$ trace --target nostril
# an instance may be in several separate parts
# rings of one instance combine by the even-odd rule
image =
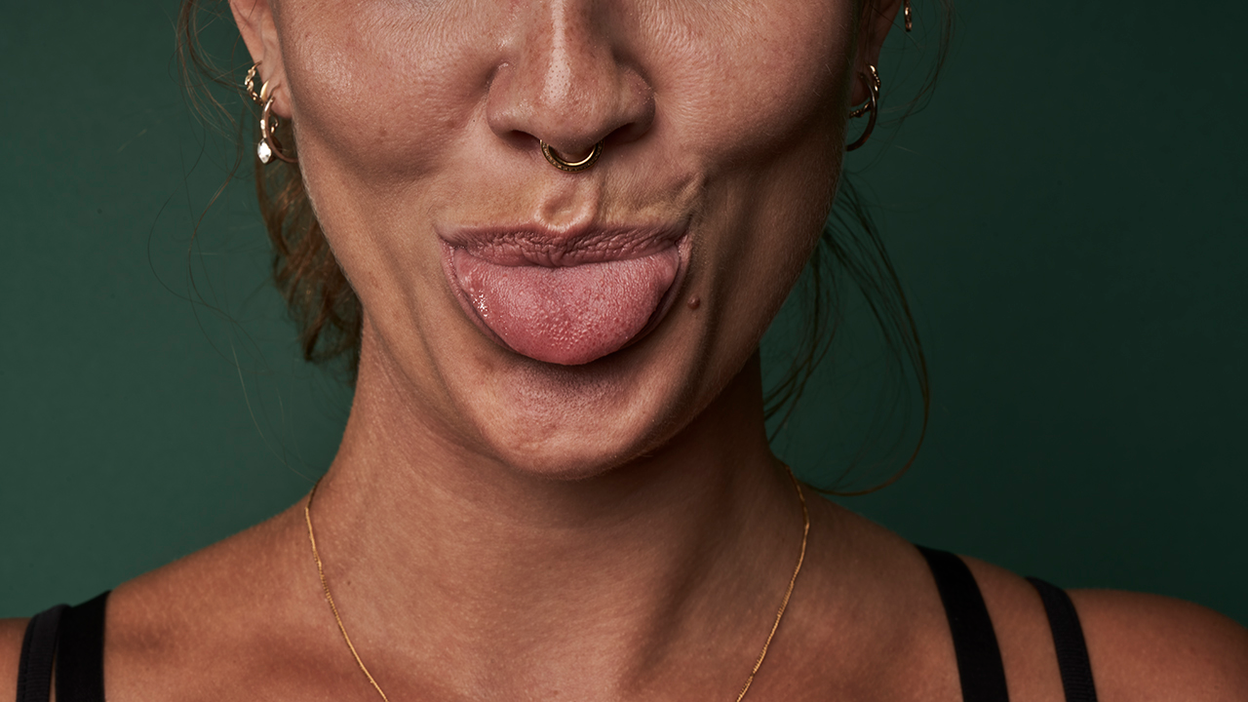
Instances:
[[[488,90],[486,113],[489,129],[514,149],[540,151],[547,161],[563,170],[582,170],[598,159],[602,152],[639,139],[648,132],[654,119],[655,103],[652,88],[633,65],[615,60],[615,52],[605,51],[591,52],[590,60],[578,60],[569,65],[565,53],[554,57],[530,46],[529,50],[500,63],[493,74]],[[560,89],[550,89],[551,82],[558,82]],[[575,57],[584,58],[586,53],[576,53]]]

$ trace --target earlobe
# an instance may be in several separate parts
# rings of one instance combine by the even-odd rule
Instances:
[[[285,89],[286,82],[280,46],[270,0],[230,0],[231,11],[241,36],[254,62],[261,66],[257,83],[268,83],[274,97],[273,112],[285,118],[290,118],[290,101]]]

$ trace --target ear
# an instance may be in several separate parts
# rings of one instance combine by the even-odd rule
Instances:
[[[853,71],[853,87],[851,91],[851,105],[860,105],[868,99],[868,88],[862,76],[867,73],[867,65],[878,66],[880,51],[902,5],[903,0],[861,0],[861,17],[858,35],[858,45],[855,65]]]
[[[290,118],[290,100],[280,45],[270,0],[229,0],[230,8],[243,40],[254,62],[259,62],[259,83],[268,82],[271,93],[275,96],[273,110],[279,117]]]

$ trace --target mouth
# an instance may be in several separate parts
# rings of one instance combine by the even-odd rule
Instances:
[[[443,249],[443,271],[467,315],[491,339],[516,353],[547,363],[574,365],[589,363],[631,345],[653,330],[671,307],[687,265],[686,226],[657,227],[583,228],[560,232],[533,226],[502,228],[462,228],[439,233]]]

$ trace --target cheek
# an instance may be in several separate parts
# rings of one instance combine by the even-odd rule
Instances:
[[[699,277],[695,293],[702,298],[724,341],[720,346],[736,355],[728,363],[744,362],[745,356],[755,348],[796,282],[821,234],[831,196],[832,173],[839,165],[831,154],[821,162],[811,162],[806,169],[782,161],[756,179],[744,180],[724,189],[721,201],[714,208],[714,221],[708,225],[702,253],[705,277]]]
[[[853,27],[847,8],[794,2],[787,14],[775,9],[749,26],[753,35],[713,46],[714,52],[692,40],[684,69],[670,74],[673,93],[681,96],[676,118],[685,148],[694,149],[707,168],[707,188],[714,198],[707,202],[702,240],[697,242],[704,264],[698,290],[724,337],[735,340],[724,348],[752,349],[780,307],[817,242],[840,175]],[[727,21],[719,30],[727,33],[740,26]]]
[[[748,342],[760,336],[788,293],[817,242],[840,174],[853,27],[852,13],[845,3],[760,2],[723,4],[750,14],[748,22],[728,11],[699,17],[697,23],[670,26],[667,46],[677,58],[669,62],[669,71],[659,76],[658,93],[671,95],[666,113],[680,150],[691,152],[705,171],[707,198],[697,252],[703,263],[694,283],[724,333]]]
[[[654,77],[661,103],[666,96],[667,118],[685,149],[695,150],[701,161],[711,167],[757,169],[771,157],[787,158],[794,143],[809,139],[813,132],[835,130],[837,120],[829,120],[830,111],[845,103],[847,63],[852,47],[852,26],[843,2],[725,2],[720,9],[703,9],[684,22],[668,22],[664,27],[666,34],[653,45],[660,54],[653,61],[666,69]]]
[[[316,1],[285,5],[278,18],[301,168],[314,210],[338,260],[371,315],[403,316],[404,311],[431,311],[427,302],[443,291],[427,284],[440,276],[421,213],[448,173],[447,163],[454,163],[488,84],[492,41],[488,28],[498,23],[478,10],[470,17],[464,7],[481,4],[468,2]]]
[[[440,166],[475,115],[491,73],[490,48],[498,43],[487,29],[496,24],[478,10],[470,17],[466,7],[477,3],[437,3],[436,11],[414,9],[408,4],[391,2],[325,3],[304,3],[281,17],[289,20],[280,33],[295,40],[283,42],[283,57],[292,95],[292,113],[301,153],[336,170],[350,171],[369,179],[374,187],[384,178],[397,185],[429,174]]]

